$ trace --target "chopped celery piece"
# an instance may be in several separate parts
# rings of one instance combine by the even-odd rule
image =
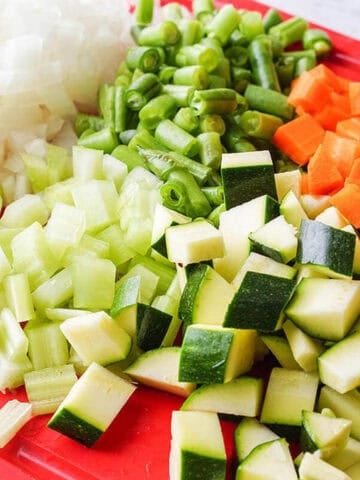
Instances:
[[[141,167],[136,167],[127,176],[121,188],[119,198],[119,210],[120,226],[125,235],[125,241],[127,245],[141,255],[145,255],[151,246],[151,241],[153,218],[156,205],[161,203],[160,187],[162,183],[157,177],[148,171]]]
[[[70,247],[76,247],[79,243],[86,229],[86,220],[84,211],[79,208],[59,202],[55,204],[51,212],[51,214],[45,229],[46,236],[53,251],[58,257],[62,257],[66,249]]]
[[[47,144],[47,151],[46,156],[48,167],[48,173],[49,185],[52,185],[65,179],[69,178],[72,174],[72,163],[69,155],[66,149],[57,145],[51,144]]]
[[[103,259],[90,256],[79,256],[74,258],[71,267],[73,287],[73,304],[74,308],[81,308],[93,310],[99,309],[107,309],[111,307],[114,298],[116,269],[115,265],[109,259]]]
[[[33,303],[38,310],[43,311],[48,307],[52,308],[66,304],[73,297],[72,276],[70,268],[62,269],[49,279],[40,285],[32,294]]]
[[[130,261],[129,268],[131,268],[137,265],[141,265],[151,271],[160,278],[156,290],[156,294],[161,295],[165,293],[169,287],[175,276],[176,272],[173,263],[166,264],[162,262],[157,261],[150,257],[145,256],[137,255]]]
[[[86,222],[86,230],[89,232],[95,232],[103,229],[118,220],[117,208],[118,194],[112,181],[104,180],[90,180],[86,182],[75,186],[71,190],[75,206],[81,209],[85,212]]]
[[[88,363],[84,362],[84,361],[75,350],[73,347],[70,347],[69,362],[69,363],[73,365],[77,375],[81,375],[85,372],[89,365]]]
[[[6,357],[0,356],[0,392],[3,392],[7,389],[11,389],[16,388],[24,384],[24,374],[29,371],[33,369],[31,362],[28,357],[25,355],[20,358],[13,360],[7,359]]]
[[[32,406],[32,410],[34,415],[46,414],[55,412],[58,407],[77,380],[76,372],[73,365],[63,365],[61,366],[51,367],[40,370],[29,372],[24,375],[24,382],[27,396]]]
[[[44,368],[67,364],[69,353],[67,341],[60,329],[59,324],[34,320],[27,323],[24,330],[29,340],[29,357],[32,362],[34,370],[39,370]]]
[[[118,325],[126,331],[134,340],[136,336],[137,307],[141,293],[141,285],[143,285],[143,277],[134,274],[133,276],[125,276],[117,284],[113,303],[110,310],[110,315],[114,318]]]
[[[0,354],[11,360],[16,360],[19,358],[24,358],[28,351],[28,340],[23,330],[10,309],[5,308],[0,311]]]
[[[109,258],[114,264],[116,266],[123,264],[133,258],[136,254],[130,247],[126,245],[124,232],[123,232],[118,224],[113,224],[108,227],[97,234],[96,237],[98,239],[107,242],[109,245]]]
[[[32,408],[30,403],[25,402],[21,402],[15,399],[7,402],[0,410],[0,448],[4,447],[16,434],[25,424],[31,417],[32,413]]]
[[[11,265],[8,258],[5,253],[2,247],[0,245],[0,282],[8,275],[11,273],[12,269]]]
[[[128,168],[126,164],[120,160],[113,156],[106,153],[103,157],[102,167],[103,171],[103,175],[105,179],[113,181],[118,192],[123,183],[128,173]]]
[[[139,302],[147,304],[150,304],[155,297],[158,286],[160,280],[159,276],[146,266],[142,264],[136,264],[130,268],[126,274],[115,284],[117,288],[125,282],[129,278],[139,275],[141,279],[140,284],[139,298]]]
[[[35,155],[29,154],[22,154],[22,158],[25,166],[25,171],[30,183],[33,192],[40,192],[49,186],[49,171],[46,159]]]
[[[94,179],[102,180],[103,176],[103,153],[102,151],[84,147],[79,145],[75,145],[72,149],[73,177],[83,181]]]
[[[46,308],[44,313],[45,313],[46,318],[52,321],[56,322],[60,322],[60,323],[69,318],[71,318],[77,316],[84,315],[91,312],[86,310],[67,308]]]
[[[13,238],[17,236],[22,230],[21,228],[7,228],[3,227],[1,228],[0,229],[0,246],[2,249],[7,258],[8,258],[9,262],[12,262],[12,250],[11,245]]]
[[[46,206],[51,210],[58,202],[70,205],[74,205],[73,198],[71,193],[71,189],[74,185],[78,183],[74,178],[70,178],[61,182],[59,182],[48,187],[40,194]]]
[[[67,319],[59,326],[62,332],[83,361],[88,364],[95,362],[101,365],[107,365],[125,359],[129,353],[131,348],[132,342],[131,338],[126,331],[119,326],[116,321],[103,311],[97,312]]]
[[[43,225],[47,222],[49,211],[45,204],[39,195],[31,194],[27,194],[9,204],[5,210],[0,222],[0,227],[15,228],[22,228],[30,225],[36,221]]]
[[[52,253],[43,228],[38,222],[35,222],[16,235],[11,242],[11,246],[13,258],[13,268],[15,273],[27,273],[31,289],[34,289],[50,277],[58,269],[58,262]]]
[[[79,256],[88,256],[100,258],[109,258],[110,254],[110,248],[109,243],[99,239],[91,235],[85,233],[81,239],[79,245],[74,248],[69,248],[65,254],[62,260],[62,264],[65,266],[71,266],[75,258]]]
[[[7,303],[14,314],[18,322],[21,322],[31,320],[35,315],[28,277],[25,273],[20,273],[16,274],[10,275],[4,279],[4,290]]]

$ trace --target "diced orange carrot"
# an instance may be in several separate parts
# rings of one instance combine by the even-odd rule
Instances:
[[[360,82],[350,82],[349,85],[349,96],[351,112],[352,115],[360,115]]]
[[[295,110],[296,114],[299,116],[304,114],[307,113],[305,109],[302,107],[304,106],[298,105]]]
[[[343,188],[333,195],[330,199],[331,204],[336,207],[345,218],[356,228],[360,228],[360,187],[356,184],[350,183],[346,183]]]
[[[308,176],[307,172],[302,172],[300,179],[300,188],[301,194],[308,194],[309,192]]]
[[[277,129],[272,139],[273,143],[296,163],[301,166],[306,164],[317,148],[322,141],[325,134],[325,131],[313,117],[309,114],[304,114],[284,124]]]
[[[349,138],[360,141],[360,118],[356,117],[351,117],[353,118],[346,119],[339,122],[338,123],[336,127],[336,133],[341,136]]]
[[[293,88],[292,88],[288,97],[288,102],[295,107],[301,106],[306,112],[318,112],[328,104],[331,100],[331,96],[332,88],[320,78],[313,74],[311,70],[302,73],[299,77]]]
[[[360,157],[359,157],[355,159],[354,160],[350,172],[346,180],[346,183],[352,183],[357,184],[360,188]]]
[[[309,161],[307,170],[308,174],[308,180],[309,192],[312,194],[329,195],[343,187],[344,180],[335,163],[327,154],[324,150],[323,145],[319,145],[316,151]]]
[[[346,113],[349,117],[351,116],[351,112],[350,103],[348,92],[340,94],[335,91],[334,90],[331,94],[331,101],[332,105],[335,105]]]
[[[323,63],[320,63],[312,69],[311,72],[314,77],[316,77],[326,84],[338,93],[343,93],[348,91],[349,80],[346,79],[338,75]]]
[[[352,165],[354,159],[360,156],[360,142],[348,138],[342,137],[331,131],[327,131],[324,136],[322,144],[323,153],[336,164],[337,168],[343,177],[345,178],[349,175]]]
[[[313,114],[315,119],[319,122],[322,127],[326,130],[334,131],[335,132],[338,122],[348,118],[348,114],[343,110],[337,106],[332,104],[330,104],[325,106],[322,110]]]

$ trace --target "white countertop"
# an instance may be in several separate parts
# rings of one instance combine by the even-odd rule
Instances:
[[[282,10],[294,15],[300,16],[319,25],[360,40],[360,0],[270,0],[258,0],[259,2]]]

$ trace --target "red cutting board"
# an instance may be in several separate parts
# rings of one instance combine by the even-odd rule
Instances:
[[[0,450],[0,480],[168,480],[168,458],[170,446],[170,425],[171,413],[181,406],[183,399],[179,397],[143,387],[139,387],[102,438],[90,449],[46,427],[49,416],[35,417],[28,422],[11,442],[4,448]],[[335,48],[334,53],[325,63],[339,74],[351,79],[360,81],[360,42],[330,31]],[[229,472],[228,479],[232,478],[236,463],[233,441],[233,432],[237,423],[229,420],[222,420],[222,424],[229,461]],[[263,12],[269,8],[248,0],[235,0],[234,5],[239,8],[253,9]],[[26,401],[24,389],[19,389],[15,392],[0,396],[0,406],[10,399],[15,398]],[[184,0],[184,5],[189,6],[191,2]]]

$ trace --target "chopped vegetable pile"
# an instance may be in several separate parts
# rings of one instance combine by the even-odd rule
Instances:
[[[273,8],[263,15],[254,10],[240,10],[229,4],[216,8],[211,0],[192,0],[192,15],[177,3],[168,3],[154,16],[153,1],[138,0],[131,29],[134,45],[129,47],[114,77],[99,87],[95,113],[79,109],[74,120],[74,145],[64,146],[31,136],[20,156],[27,188],[20,198],[3,195],[6,207],[0,219],[0,391],[24,386],[28,402],[9,401],[0,410],[0,446],[6,445],[32,416],[49,414],[47,426],[86,446],[93,448],[126,404],[130,405],[139,383],[185,398],[180,410],[172,412],[169,466],[170,480],[205,478],[225,480],[229,462],[236,463],[235,480],[357,480],[360,469],[360,241],[357,230],[360,226],[360,83],[344,79],[319,62],[331,52],[332,44],[326,32],[312,28],[300,17],[285,19]],[[237,423],[233,440],[234,458],[228,458],[221,427],[221,415],[231,415]],[[267,370],[268,381],[256,372]],[[297,455],[289,448],[296,443]]]

